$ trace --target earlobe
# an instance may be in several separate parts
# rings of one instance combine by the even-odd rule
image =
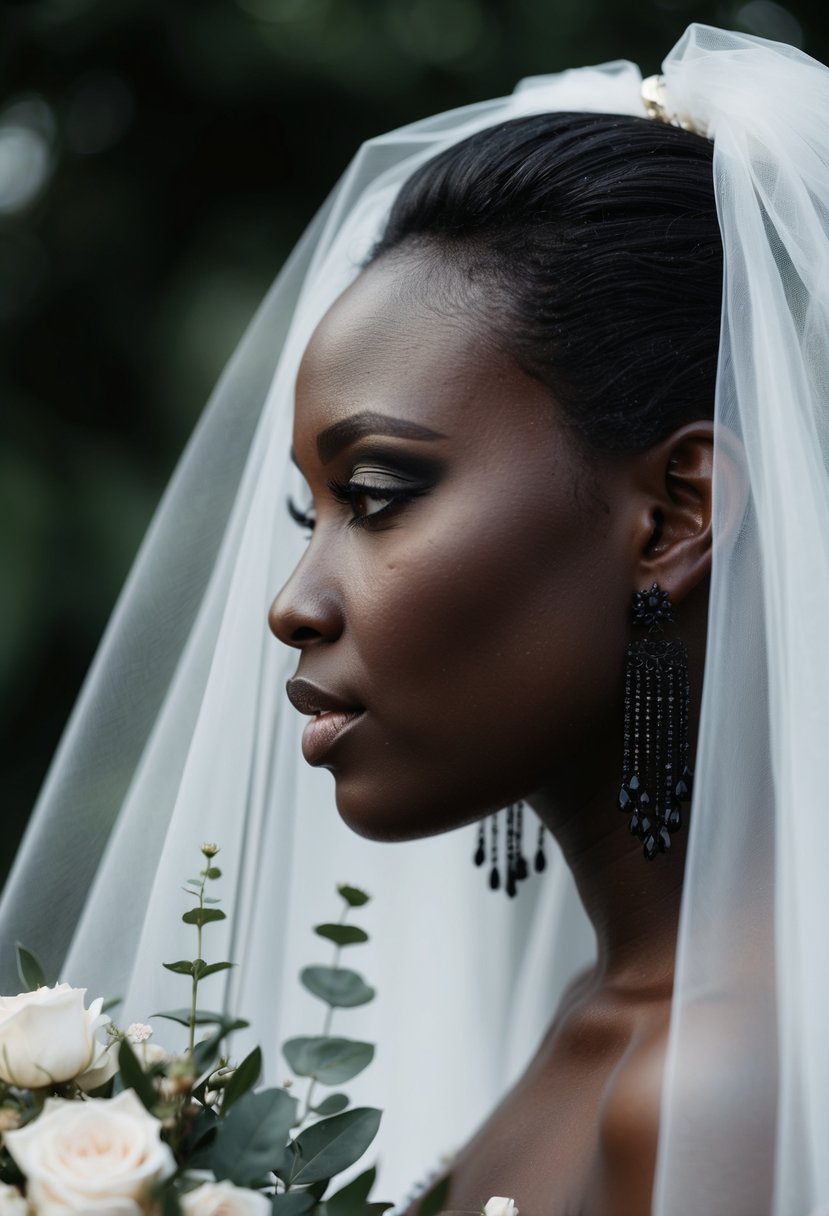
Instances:
[[[713,505],[714,423],[706,420],[700,420],[680,428],[647,452],[643,464],[651,527],[640,554],[639,571],[642,587],[654,581],[669,590],[673,602],[678,603],[709,575],[711,565]]]

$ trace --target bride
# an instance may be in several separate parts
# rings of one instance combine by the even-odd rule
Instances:
[[[380,1183],[393,1187],[454,1148],[448,1207],[476,1210],[490,1194],[512,1195],[523,1214],[814,1216],[829,1202],[827,987],[821,958],[829,896],[823,860],[825,713],[829,704],[826,357],[829,340],[828,71],[798,51],[693,25],[641,94],[638,70],[625,62],[525,81],[512,97],[430,119],[366,145],[290,260],[224,377],[167,495],[118,606],[0,906],[4,942],[21,936],[62,977],[119,994],[137,1018],[171,999],[160,961],[175,949],[177,885],[197,840],[216,837],[224,851],[231,973],[213,977],[218,1000],[251,1016],[277,1078],[277,1044],[315,1016],[293,979],[334,881],[355,880],[374,894],[374,970],[381,997],[361,1023],[379,1041],[378,1061],[353,1089],[386,1106]],[[339,819],[320,805],[328,796],[332,773]],[[306,716],[300,769],[297,710]]]

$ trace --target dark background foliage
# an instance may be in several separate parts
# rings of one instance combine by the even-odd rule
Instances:
[[[7,867],[88,664],[151,513],[216,376],[283,259],[363,138],[439,110],[508,92],[520,76],[626,56],[652,73],[691,19],[793,42],[822,60],[829,58],[829,11],[823,3],[792,0],[784,7],[769,0],[642,0],[636,5],[613,0],[219,0],[7,0],[0,8],[0,635],[0,711],[2,715],[0,875]]]

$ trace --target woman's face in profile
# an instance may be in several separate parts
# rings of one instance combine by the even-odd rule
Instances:
[[[405,838],[447,830],[545,786],[563,799],[586,798],[585,772],[603,780],[618,768],[619,704],[630,588],[621,480],[611,459],[585,457],[551,399],[550,392],[492,344],[474,315],[429,307],[430,288],[411,288],[417,266],[412,255],[380,260],[362,273],[319,324],[303,358],[297,384],[293,453],[313,495],[314,528],[307,552],[270,609],[270,625],[276,636],[300,652],[290,697],[302,711],[360,711],[354,717],[323,713],[305,728],[305,759],[333,771],[340,814],[355,831],[380,839]]]

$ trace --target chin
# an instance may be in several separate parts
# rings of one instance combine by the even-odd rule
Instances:
[[[337,809],[343,822],[359,836],[378,842],[402,842],[441,834],[470,823],[490,811],[492,807],[472,808],[454,791],[448,797],[446,792],[428,792],[419,785],[416,791],[409,791],[396,784],[361,781],[335,774]]]

